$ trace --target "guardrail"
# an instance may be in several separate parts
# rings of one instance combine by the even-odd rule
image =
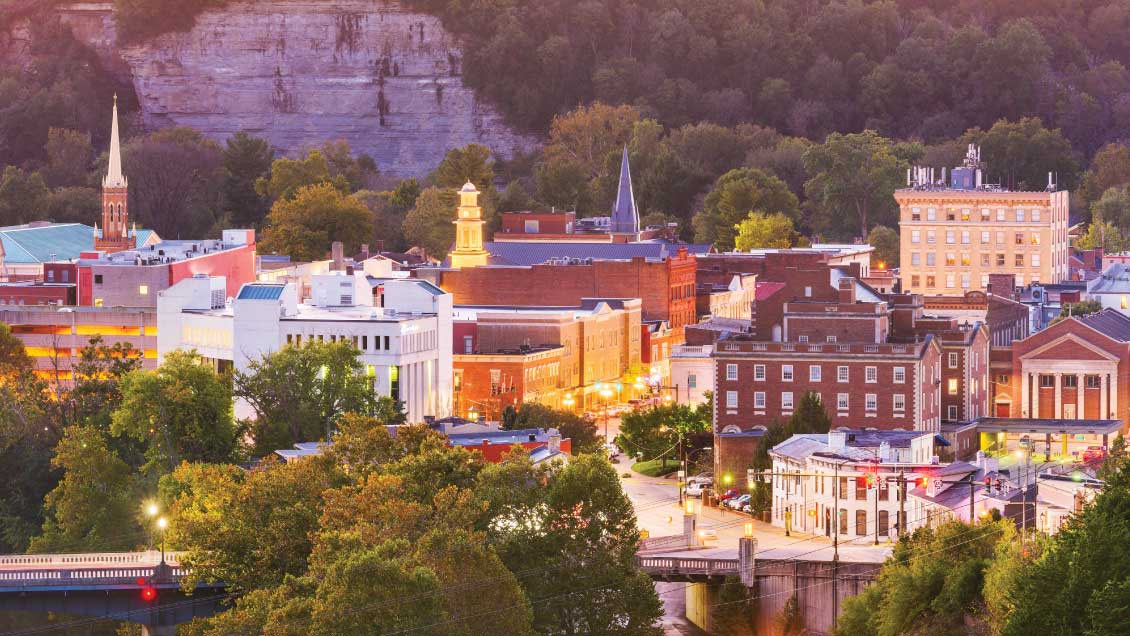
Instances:
[[[155,575],[155,567],[141,567],[137,568],[65,569],[0,570],[0,589],[33,586],[64,586],[87,585],[91,586],[110,585],[120,586],[121,585],[136,586],[139,578],[148,578]],[[187,568],[174,567],[169,570],[170,582],[175,582],[189,573]]]
[[[654,537],[649,537],[641,540],[639,550],[642,552],[676,548],[686,548],[688,544],[687,536],[681,535],[670,535]]]
[[[22,566],[26,567],[67,566],[71,569],[75,569],[85,565],[96,567],[110,565],[145,564],[157,564],[160,559],[160,551],[149,551],[145,552],[111,553],[59,554],[0,555],[0,571],[18,569]],[[166,551],[165,556],[165,562],[176,565],[182,552]]]
[[[637,564],[645,573],[671,576],[675,575],[698,576],[720,576],[737,575],[739,571],[739,559],[664,557],[637,555]]]

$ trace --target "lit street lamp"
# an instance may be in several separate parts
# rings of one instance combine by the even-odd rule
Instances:
[[[166,517],[160,517],[157,521],[157,526],[161,534],[161,540],[160,545],[161,557],[160,562],[163,566],[165,563],[165,556],[164,543],[165,533],[168,523]]]

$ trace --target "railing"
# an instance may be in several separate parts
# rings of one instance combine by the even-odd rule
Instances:
[[[645,572],[649,574],[700,576],[719,576],[736,575],[739,571],[739,559],[695,558],[664,557],[640,555],[636,557],[638,566]]]
[[[65,565],[73,567],[85,565],[96,566],[111,564],[135,564],[139,563],[156,564],[160,558],[160,552],[156,551],[146,552],[110,553],[60,554],[0,555],[0,570],[14,569],[8,566],[40,566]],[[167,563],[174,564],[179,563],[180,552],[166,551],[164,556]]]
[[[71,569],[0,570],[0,589],[13,588],[52,586],[73,586],[77,585],[102,586],[108,585],[123,586],[135,586],[140,578],[149,578],[155,576],[155,567],[139,567],[135,568]],[[175,582],[189,573],[187,568],[174,567],[169,570],[169,582]]]
[[[687,547],[687,539],[685,535],[679,535],[672,535],[653,537],[649,537],[641,540],[639,551],[652,551],[662,549]]]

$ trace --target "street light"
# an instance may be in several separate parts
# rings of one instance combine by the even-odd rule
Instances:
[[[160,517],[157,521],[157,526],[161,534],[161,540],[160,545],[161,557],[160,562],[163,566],[165,562],[165,554],[164,545],[165,533],[168,523],[166,517]]]
[[[566,393],[562,402],[563,405],[571,409],[575,404],[575,400],[572,395],[572,393]]]
[[[612,394],[612,391],[608,388],[603,388],[600,390],[600,394],[604,399],[604,408],[605,430],[605,436],[606,444],[612,442],[609,438],[609,420],[608,401]]]

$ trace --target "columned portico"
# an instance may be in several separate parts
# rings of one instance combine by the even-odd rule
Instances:
[[[1087,403],[1096,404],[1087,399],[1087,389],[1092,388],[1090,400],[1098,400],[1097,416],[1100,420],[1115,417],[1117,406],[1118,378],[1117,361],[1023,360],[1021,378],[1021,418],[1087,419]],[[1051,412],[1041,412],[1040,401],[1042,392],[1052,392],[1054,396]],[[1052,386],[1047,386],[1050,375]]]

